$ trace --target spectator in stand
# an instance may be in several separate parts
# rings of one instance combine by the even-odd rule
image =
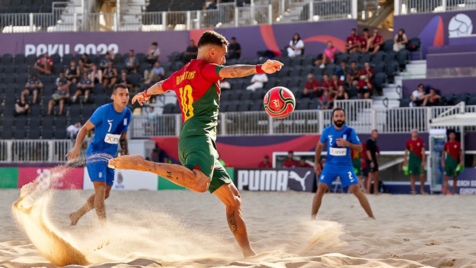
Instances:
[[[319,98],[319,104],[318,109],[324,110],[328,109],[332,109],[333,99],[330,93],[329,94],[329,90],[324,90],[324,91],[323,95]]]
[[[437,94],[435,89],[431,87],[430,92],[427,96],[427,105],[425,106],[437,106],[441,97],[441,96]]]
[[[332,79],[329,85],[329,89],[331,96],[335,97],[335,96],[338,92],[338,87],[344,85],[342,81],[340,80],[338,75],[334,74],[332,77]]]
[[[394,38],[394,43],[393,48],[395,52],[399,52],[400,50],[405,49],[405,45],[408,41],[408,39],[405,33],[404,29],[400,29]]]
[[[231,37],[231,42],[228,47],[228,56],[227,54],[228,59],[239,59],[241,56],[241,47],[239,43],[238,44],[235,37]]]
[[[144,82],[144,84],[149,86],[156,82],[157,82],[164,79],[165,77],[165,72],[163,67],[161,67],[160,62],[161,61],[157,61],[154,63],[154,67],[150,70],[145,70],[144,73],[144,78],[146,79]]]
[[[311,98],[311,99],[315,97],[319,98],[322,94],[322,90],[319,86],[319,82],[318,81],[314,79],[314,75],[312,74],[308,74],[308,79],[305,85],[304,91],[303,92],[303,96]]]
[[[14,115],[15,117],[21,115],[27,115],[30,107],[28,103],[24,100],[26,99],[17,99],[15,104],[15,108]]]
[[[190,62],[192,59],[196,59],[198,54],[198,48],[195,44],[194,39],[190,40],[190,44],[187,48],[185,52],[185,56],[184,58],[186,63]]]
[[[340,63],[340,67],[337,68],[335,72],[335,73],[343,83],[347,79],[350,69],[346,64],[346,61],[344,60]]]
[[[173,164],[172,163],[172,162],[169,158],[168,156],[164,156],[163,159],[163,163]]]
[[[363,36],[361,36],[359,40],[360,40],[360,53],[367,53],[368,51],[369,38],[369,33],[367,28],[364,28],[363,32]]]
[[[125,68],[129,73],[133,72],[137,72],[137,68],[139,67],[139,62],[135,56],[134,54],[134,50],[131,49],[129,53],[129,57],[125,60],[124,66],[125,64]]]
[[[21,98],[24,103],[25,101],[25,96],[28,95],[33,94],[33,100],[32,104],[36,104],[37,102],[38,95],[38,91],[43,88],[43,84],[42,84],[41,80],[38,79],[36,74],[33,74],[31,79],[26,83],[25,88],[22,92],[21,94]]]
[[[53,107],[54,106],[59,103],[60,107],[59,112],[60,115],[62,115],[64,110],[64,105],[66,101],[70,98],[69,88],[69,84],[67,80],[64,76],[65,75],[62,71],[56,81],[56,84],[57,88],[51,99],[48,104],[48,115],[52,115],[52,111]]]
[[[298,163],[297,161],[293,159],[294,155],[294,153],[293,151],[289,151],[288,153],[288,157],[283,163],[283,168],[292,168],[296,167]]]
[[[113,63],[111,60],[108,64],[108,68],[103,72],[103,86],[105,90],[107,87],[111,88],[116,84],[118,75],[117,73],[117,69],[113,67]]]
[[[299,162],[297,166],[295,167],[302,168],[311,168],[312,166],[306,162],[305,158],[303,157],[301,157]]]
[[[323,79],[320,84],[320,88],[323,90],[328,90],[330,86],[331,81],[329,80],[329,76],[328,74],[324,74],[323,77]]]
[[[126,76],[128,75],[126,70],[122,70],[121,73],[121,75],[117,81],[117,84],[122,84],[129,88],[130,91],[132,87],[132,85],[129,78]]]
[[[269,160],[269,156],[267,155],[265,155],[262,162],[259,163],[258,168],[272,168],[272,165]]]
[[[337,94],[336,95],[334,99],[337,100],[347,100],[349,99],[348,94],[345,90],[343,85],[339,85]]]
[[[355,61],[354,60],[351,64],[351,67],[348,73],[347,78],[347,82],[348,86],[357,86],[358,81],[360,77],[360,72]]]
[[[256,89],[263,88],[264,84],[264,83],[268,82],[268,78],[266,74],[264,73],[262,74],[256,74],[252,76],[251,82],[252,84],[245,89],[255,91]]]
[[[327,46],[327,48],[325,49],[321,59],[319,59],[319,54],[317,61],[316,59],[315,65],[317,66],[319,65],[321,69],[324,69],[326,64],[333,63],[334,61],[337,50],[333,45],[332,41],[328,41]]]
[[[426,106],[428,99],[425,94],[425,87],[423,84],[419,84],[418,89],[414,91],[410,97],[411,101],[410,105],[411,107]]]
[[[369,76],[362,76],[363,79],[360,79],[357,86],[358,92],[358,97],[362,99],[369,99],[372,94],[373,89],[373,85],[371,80],[367,77]]]
[[[72,123],[71,125],[67,127],[66,132],[66,139],[76,139],[78,133],[81,128],[81,123],[79,122],[77,122],[73,125]]]
[[[144,129],[145,129],[147,134],[145,135],[149,135],[153,136],[157,134],[155,132],[154,134],[155,127],[157,120],[157,115],[153,106],[149,106],[148,109],[144,108],[144,110],[147,115],[147,120],[143,123]]]
[[[364,63],[364,69],[362,69],[360,73],[361,77],[362,80],[364,78],[361,76],[365,76],[371,80],[372,80],[374,75],[374,71],[372,67],[371,67],[369,62],[368,61]]]
[[[374,33],[372,37],[368,40],[368,50],[370,53],[370,55],[374,55],[380,48],[383,43],[383,39],[382,36],[379,35],[378,29],[374,29]]]
[[[351,54],[359,51],[360,43],[359,45],[360,38],[357,34],[356,36],[356,30],[354,27],[351,31],[351,35],[347,37],[346,42],[346,49],[347,53]]]
[[[211,0],[211,2],[207,7],[206,9],[208,10],[212,10],[217,9],[217,0]]]
[[[147,52],[147,62],[151,65],[153,65],[158,59],[160,55],[160,50],[158,47],[158,43],[156,42],[151,43],[153,44],[149,48]]]
[[[104,55],[106,56],[102,59],[101,60],[99,64],[99,69],[103,72],[108,68],[108,64],[110,60],[111,62],[110,53],[108,52]]]
[[[89,59],[87,54],[85,53],[84,53],[79,61],[79,65],[80,65],[81,72],[83,72],[87,73],[91,71],[92,61]]]
[[[103,84],[102,83],[102,79],[103,75],[101,70],[98,69],[96,64],[94,62],[91,66],[91,71],[88,75],[90,80],[91,80],[95,83]]]
[[[66,73],[65,74],[66,78],[69,82],[69,84],[70,84],[74,83],[75,85],[78,81],[80,76],[80,68],[77,66],[75,61],[71,61],[70,66],[70,67],[66,69]]]
[[[48,54],[49,53],[45,53],[43,57],[39,58],[35,63],[34,68],[37,69],[40,74],[51,74],[51,70],[53,63],[51,56],[50,58]]]
[[[289,46],[287,49],[288,57],[290,57],[292,58],[296,56],[302,55],[302,52],[304,48],[304,44],[300,37],[301,36],[297,33],[296,32],[293,36],[293,39],[289,42]]]
[[[83,103],[87,103],[91,91],[94,87],[94,83],[90,78],[89,80],[88,75],[87,73],[83,73],[83,77],[77,85],[77,90],[72,98],[72,102],[75,103],[77,98],[81,95],[84,95]]]

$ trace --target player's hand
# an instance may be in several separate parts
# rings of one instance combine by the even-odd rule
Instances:
[[[321,168],[320,164],[318,164],[314,166],[314,170],[316,174],[320,174],[321,172]]]
[[[80,153],[80,148],[77,148],[76,146],[74,147],[66,154],[66,157],[69,157],[69,160],[72,161],[78,158],[78,157]]]
[[[375,167],[375,166],[374,162],[372,161],[370,165],[372,169],[373,168]]]
[[[280,71],[282,66],[284,66],[284,64],[278,61],[274,60],[267,60],[262,66],[261,68],[264,72],[268,74],[272,74],[278,71]]]
[[[425,162],[423,160],[421,166],[424,170],[425,164]]]
[[[347,141],[341,138],[338,138],[336,141],[337,145],[341,147],[350,147],[349,145],[351,144]]]
[[[132,104],[134,104],[137,100],[142,107],[144,105],[142,104],[146,102],[150,99],[150,95],[149,97],[144,96],[144,92],[140,92],[138,93],[134,96],[132,100]]]

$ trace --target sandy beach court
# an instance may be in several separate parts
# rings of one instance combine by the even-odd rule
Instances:
[[[50,191],[43,210],[50,229],[85,255],[91,267],[203,267],[274,267],[278,268],[319,267],[476,267],[476,204],[474,196],[424,196],[392,195],[368,196],[377,220],[368,219],[353,195],[339,194],[326,194],[317,221],[309,221],[313,194],[300,192],[242,192],[243,211],[252,244],[259,256],[245,260],[227,227],[224,207],[215,196],[208,194],[199,194],[188,191],[113,191],[111,197],[106,201],[109,225],[105,231],[101,229],[94,211],[80,220],[76,227],[69,226],[69,213],[79,208],[92,191]],[[56,267],[45,259],[33,245],[14,219],[11,206],[20,197],[20,190],[0,190],[0,267]]]

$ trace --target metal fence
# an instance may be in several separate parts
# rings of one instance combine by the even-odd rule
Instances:
[[[279,120],[271,118],[266,112],[238,112],[220,113],[218,120],[217,134],[223,136],[281,135],[306,134],[320,134],[324,128],[332,125],[332,110],[296,110],[287,118]],[[383,133],[407,133],[414,129],[422,132],[429,132],[429,119],[436,118],[440,114],[452,108],[454,106],[436,107],[394,108],[390,109],[372,109],[372,102],[367,100],[358,101],[336,101],[335,106],[343,108],[346,113],[346,124],[354,129],[359,133],[370,133],[374,128]],[[175,114],[173,115],[160,115],[155,119],[149,120],[147,116],[137,115],[133,116],[131,138],[155,136],[178,136],[181,128],[181,115]],[[476,113],[476,106],[465,106],[465,112]],[[476,130],[474,127],[466,127],[467,130]],[[458,109],[447,114],[458,113]]]
[[[476,9],[476,1],[466,0],[395,0],[395,7],[399,7],[395,11],[395,15],[404,15],[422,13],[426,13],[441,12],[461,10],[471,10]]]

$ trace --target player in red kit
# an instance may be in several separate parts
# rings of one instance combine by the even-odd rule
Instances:
[[[443,194],[446,194],[448,186],[448,181],[450,176],[453,176],[453,181],[452,194],[455,194],[457,183],[458,170],[457,168],[458,164],[463,168],[463,155],[460,142],[456,140],[456,135],[454,132],[450,132],[449,137],[450,140],[444,144],[444,150],[442,156],[442,166],[445,172],[443,190]]]

